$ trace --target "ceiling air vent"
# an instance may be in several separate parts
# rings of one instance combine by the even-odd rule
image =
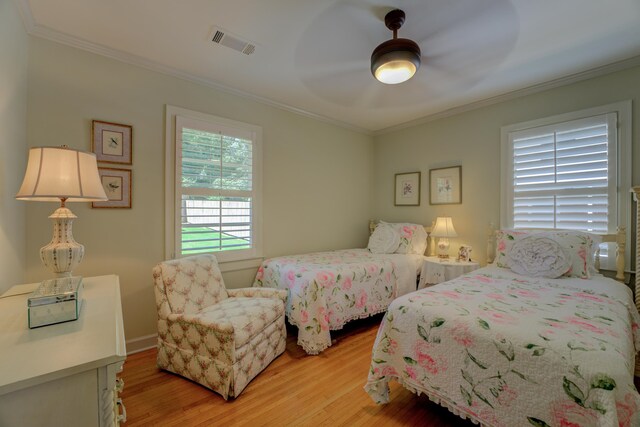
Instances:
[[[251,55],[255,52],[256,46],[254,43],[231,34],[228,32],[220,28],[214,28],[212,40],[215,43],[232,49],[247,55]]]

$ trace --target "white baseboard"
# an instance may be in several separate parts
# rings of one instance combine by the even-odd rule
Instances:
[[[157,343],[157,334],[148,335],[131,339],[126,341],[127,354],[130,355],[136,353],[156,347]]]

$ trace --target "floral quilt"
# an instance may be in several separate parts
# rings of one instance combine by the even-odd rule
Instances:
[[[331,346],[330,330],[340,329],[350,320],[367,317],[386,310],[389,304],[397,296],[398,273],[396,263],[391,258],[370,253],[368,250],[357,249],[315,253],[266,259],[258,270],[253,286],[279,288],[289,290],[286,312],[289,322],[298,327],[298,343],[309,354],[317,354]],[[415,290],[415,272],[413,278],[413,289]]]
[[[633,384],[634,355],[640,347],[640,338],[638,333],[639,315],[633,303],[630,289],[612,280],[599,277],[591,280],[527,278],[496,267],[488,267],[445,283],[400,297],[391,304],[379,330],[373,350],[370,372],[365,389],[376,403],[389,402],[388,381],[395,380],[417,394],[423,393],[460,416],[487,426],[582,426],[640,426],[640,397]]]

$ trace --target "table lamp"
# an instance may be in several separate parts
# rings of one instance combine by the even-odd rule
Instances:
[[[49,217],[53,220],[53,237],[50,243],[40,249],[41,261],[59,277],[70,277],[72,270],[80,264],[84,254],[84,246],[75,241],[72,234],[72,223],[77,217],[65,206],[66,202],[82,202],[108,200],[99,176],[95,154],[63,147],[39,147],[30,149],[25,177],[15,199],[37,201],[60,202],[61,206]]]
[[[451,217],[437,217],[436,222],[431,234],[433,237],[437,237],[439,238],[437,246],[438,248],[438,257],[444,259],[449,258],[448,252],[450,247],[449,238],[458,236],[453,225]]]

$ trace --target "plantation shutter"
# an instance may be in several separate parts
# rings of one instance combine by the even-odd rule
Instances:
[[[509,134],[512,157],[512,215],[514,228],[560,228],[604,233],[609,232],[609,224],[616,224],[617,159],[616,148],[616,113],[610,113],[562,123],[513,132]]]
[[[183,255],[211,252],[248,250],[254,247],[253,207],[255,198],[253,180],[255,164],[253,160],[255,135],[249,130],[213,124],[208,122],[176,116],[176,192],[181,202],[177,216],[181,226],[177,227],[177,238],[179,253]]]

